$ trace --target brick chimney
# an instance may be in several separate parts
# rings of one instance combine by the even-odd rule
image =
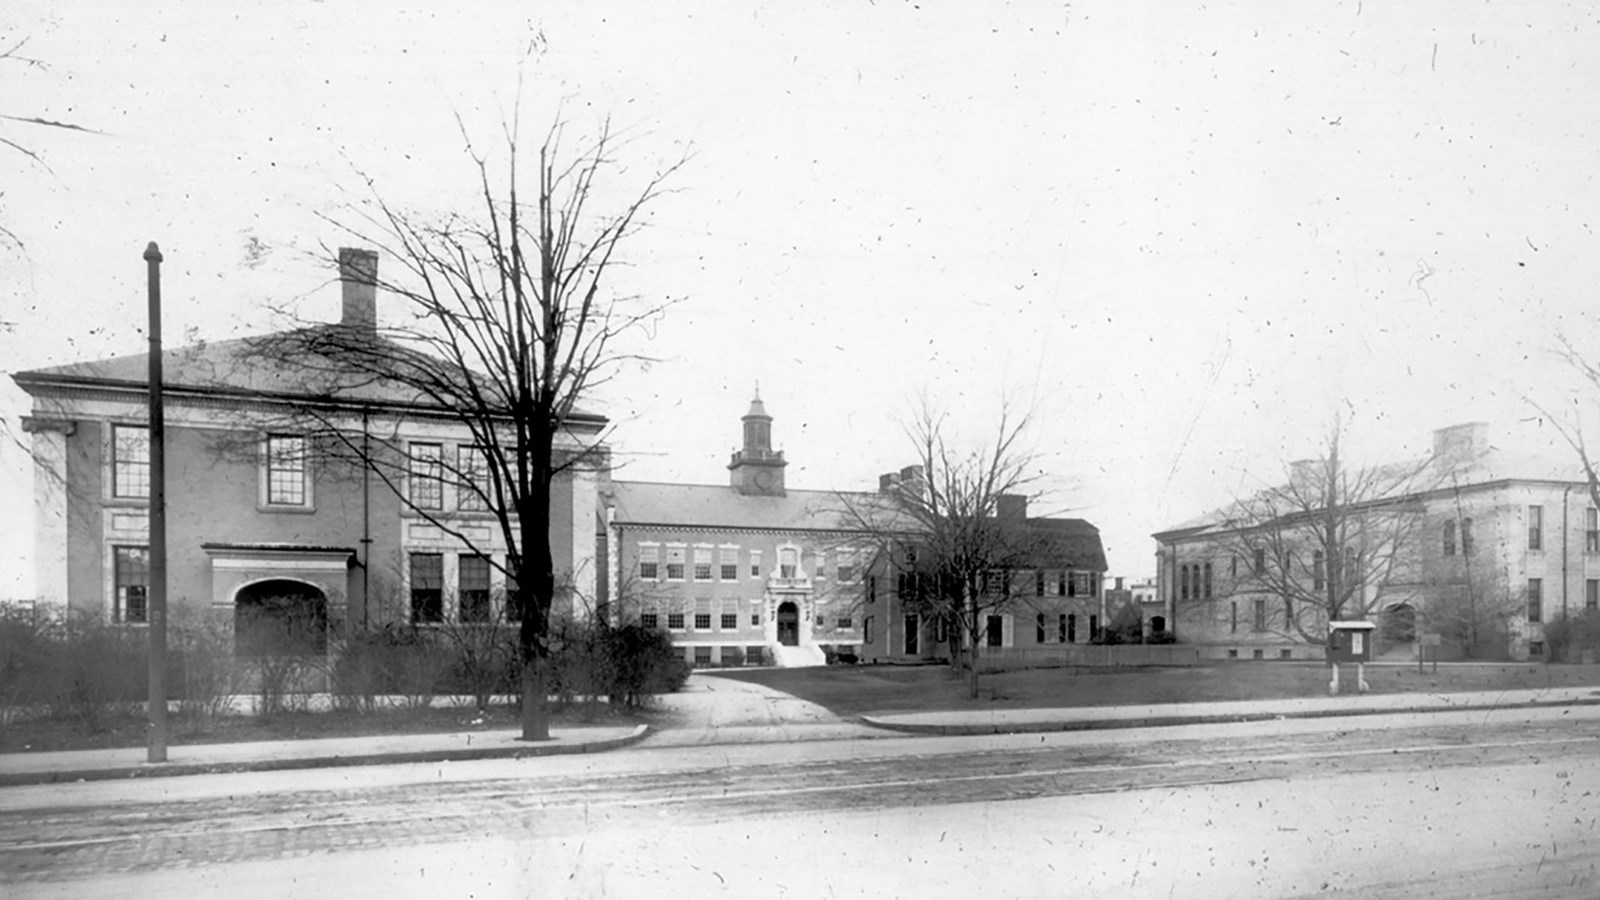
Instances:
[[[1024,495],[1014,494],[1000,494],[996,499],[996,514],[997,518],[1012,520],[1025,520],[1027,515],[1028,498]]]
[[[374,251],[355,248],[340,248],[338,257],[339,273],[342,289],[342,309],[341,324],[373,333],[376,329],[376,284],[378,261],[378,254]]]
[[[1472,422],[1438,429],[1433,432],[1433,447],[1435,456],[1448,461],[1464,461],[1476,456],[1487,450],[1489,445],[1487,432],[1488,424],[1483,422]]]

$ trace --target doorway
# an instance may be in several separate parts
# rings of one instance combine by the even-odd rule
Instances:
[[[799,616],[798,609],[793,602],[786,601],[778,606],[776,619],[778,643],[785,646],[798,646],[798,626]]]

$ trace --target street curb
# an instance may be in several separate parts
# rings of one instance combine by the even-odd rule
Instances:
[[[1380,715],[1454,712],[1476,710],[1500,710],[1549,707],[1600,706],[1600,698],[1555,701],[1531,701],[1512,703],[1433,706],[1378,709],[1335,709],[1281,712],[1269,712],[1223,715],[1215,714],[1134,717],[1117,719],[1091,719],[1005,723],[977,723],[927,724],[885,721],[869,716],[859,716],[860,723],[884,730],[923,735],[964,736],[1111,730],[1208,724],[1242,723],[1288,719],[1308,719]]]
[[[207,763],[149,763],[136,766],[118,766],[106,768],[9,773],[0,773],[0,787],[108,780],[326,768],[390,764],[464,761],[585,754],[621,748],[642,741],[652,730],[649,724],[635,726],[632,733],[620,737],[593,741],[534,743],[522,745],[331,756],[254,760]]]

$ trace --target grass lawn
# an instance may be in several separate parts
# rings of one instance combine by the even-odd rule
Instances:
[[[707,674],[759,683],[822,705],[839,716],[883,713],[1005,708],[1044,708],[1181,703],[1326,696],[1330,673],[1325,665],[1269,662],[1220,663],[1197,667],[1120,669],[1035,669],[982,675],[979,700],[968,699],[966,680],[946,666],[839,666],[789,669],[711,670]],[[1593,685],[1600,693],[1600,667],[1534,664],[1452,665],[1418,674],[1416,667],[1368,666],[1367,679],[1373,693],[1476,691]],[[1342,671],[1343,690],[1354,690],[1354,671]]]
[[[174,714],[169,720],[170,745],[183,745],[513,729],[521,727],[516,709],[508,705],[494,706],[482,717],[474,707],[443,704],[419,710],[389,709],[363,714],[341,711],[283,713],[265,720],[246,714],[226,715],[196,724]],[[146,746],[146,722],[142,711],[107,718],[100,728],[92,728],[80,721],[45,718],[32,718],[0,725],[0,751],[5,753],[114,748]],[[552,708],[552,726],[623,725],[653,720],[650,714],[626,714],[603,705],[591,709],[582,705]]]

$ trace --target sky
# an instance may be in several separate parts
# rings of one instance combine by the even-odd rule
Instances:
[[[144,245],[161,245],[166,343],[259,334],[282,324],[273,306],[332,321],[340,300],[318,251],[351,242],[336,226],[371,189],[391,205],[426,213],[474,209],[464,136],[498,162],[503,124],[516,116],[530,135],[560,116],[575,137],[607,120],[627,140],[616,154],[615,197],[688,154],[626,250],[616,289],[671,304],[668,313],[626,347],[655,361],[628,371],[589,404],[612,418],[620,478],[720,484],[757,383],[795,489],[873,489],[879,474],[915,461],[903,428],[923,396],[945,412],[955,444],[991,437],[1002,402],[1033,411],[1026,445],[1037,456],[1035,514],[1082,516],[1101,528],[1112,575],[1153,576],[1153,532],[1193,517],[1280,476],[1287,460],[1316,456],[1336,416],[1357,460],[1425,454],[1434,428],[1485,420],[1497,446],[1566,453],[1543,414],[1593,403],[1555,351],[1558,336],[1592,347],[1600,204],[1600,16],[1589,3],[1414,0],[1405,3],[1305,2],[728,3],[112,2],[12,0],[0,14],[0,34],[38,64],[0,63],[0,113],[72,122],[93,134],[4,123],[0,136],[29,146],[44,164],[0,147],[0,222],[21,241],[0,254],[0,370],[8,372],[144,350]],[[21,451],[0,446],[0,597],[31,595],[31,474]],[[16,423],[27,396],[0,378],[0,418]]]

